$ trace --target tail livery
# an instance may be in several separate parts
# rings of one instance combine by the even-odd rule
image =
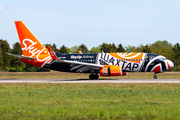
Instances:
[[[22,50],[24,56],[32,58],[35,58],[35,60],[31,61],[33,60],[29,60],[22,58],[21,58],[23,62],[39,67],[43,67],[44,65],[52,60],[51,56],[50,56],[48,51],[37,39],[23,23],[22,21],[15,21],[15,23],[16,27],[20,42]]]

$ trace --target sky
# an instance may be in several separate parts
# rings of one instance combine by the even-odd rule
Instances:
[[[37,38],[42,44],[51,44],[55,43],[59,49],[63,45],[70,48],[76,45],[84,44],[90,49],[99,45],[103,43],[115,43],[116,46],[121,43],[124,47],[130,45],[137,46],[141,45],[151,44],[158,40],[166,40],[173,44],[180,43],[180,0],[26,0],[28,1],[20,0],[0,0],[0,39],[7,40],[11,48],[14,43],[19,41],[17,33],[15,26],[14,21],[23,21],[23,22]]]

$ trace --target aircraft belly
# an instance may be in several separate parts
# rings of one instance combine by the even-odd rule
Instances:
[[[59,63],[61,62],[58,63],[54,63],[48,66],[49,65],[45,65],[44,68],[52,69],[53,70],[66,72],[70,72],[71,67],[70,64],[64,63]]]

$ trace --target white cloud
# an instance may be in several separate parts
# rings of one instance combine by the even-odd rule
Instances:
[[[3,10],[4,8],[1,3],[0,5],[0,10]]]

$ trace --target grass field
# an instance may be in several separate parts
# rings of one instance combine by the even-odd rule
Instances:
[[[78,73],[74,73],[58,72],[0,72],[0,79],[89,79],[89,74],[86,74],[82,73],[81,75]],[[153,74],[155,73],[128,73],[128,75],[126,76],[121,76],[105,77],[101,77],[98,79],[153,79]],[[180,79],[180,72],[163,72],[165,73],[161,73],[157,74],[158,79]]]
[[[180,119],[180,84],[68,84],[64,83],[58,84],[36,84],[24,83],[22,84],[0,84],[0,119],[43,119],[47,120],[51,119],[78,120],[94,119],[105,120],[112,119],[116,120],[123,119],[133,119],[138,120],[145,119],[149,120],[154,119]],[[0,79],[88,79],[89,74],[66,73],[60,72],[0,72]],[[152,79],[153,73],[131,73],[127,76],[111,77],[100,77],[100,79]],[[158,78],[165,79],[180,79],[180,72],[164,72],[166,73],[157,74]]]
[[[44,120],[55,119],[69,120],[71,119],[75,120],[98,119],[102,120],[107,119],[133,119],[138,120],[145,119],[149,120],[154,119],[165,119],[169,120],[180,119],[180,84],[64,84],[31,84],[25,83],[23,84],[0,84],[0,119],[46,119]]]

